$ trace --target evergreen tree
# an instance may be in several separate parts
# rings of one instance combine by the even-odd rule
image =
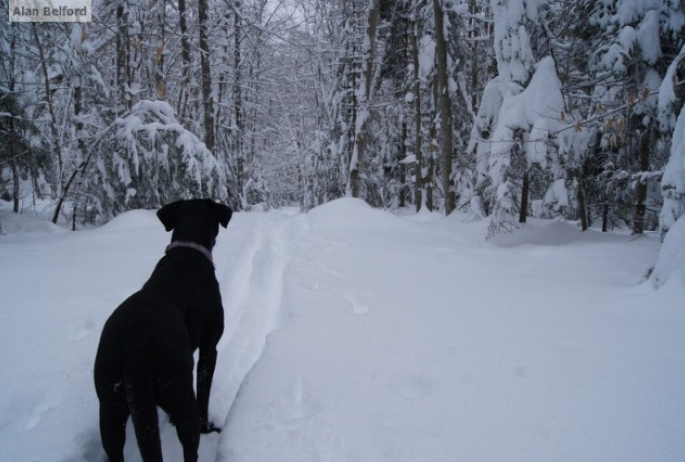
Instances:
[[[595,51],[591,56],[590,76],[598,82],[594,87],[595,113],[603,123],[598,129],[599,143],[598,154],[601,158],[595,181],[602,185],[598,202],[603,203],[603,214],[630,224],[636,234],[656,227],[656,210],[661,202],[657,181],[661,170],[667,159],[672,127],[661,126],[658,122],[658,104],[656,94],[670,61],[682,44],[682,32],[685,21],[685,13],[681,5],[670,1],[640,2],[616,0],[588,4],[589,17],[592,24],[596,26]]]
[[[89,196],[95,198],[96,213],[100,220],[106,220],[128,209],[143,208],[156,208],[177,200],[198,197],[212,197],[220,201],[227,201],[227,171],[197,137],[179,124],[172,108],[167,102],[142,100],[132,108],[130,113],[119,119],[101,136],[109,138],[109,142],[99,144],[99,151],[94,170],[88,177],[85,188]]]

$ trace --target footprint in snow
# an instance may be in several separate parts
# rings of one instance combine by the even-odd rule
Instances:
[[[369,307],[358,299],[358,296],[353,292],[349,290],[346,290],[343,295],[345,300],[352,305],[353,313],[358,315],[365,314],[369,313]]]
[[[9,419],[0,421],[0,428],[9,425],[15,430],[23,432],[32,430],[37,427],[45,415],[51,411],[58,408],[62,405],[63,388],[60,384],[50,388],[43,388],[25,391],[18,395],[13,397],[11,408],[5,410],[8,414],[13,415],[11,422]]]
[[[272,413],[284,420],[289,421],[293,421],[305,419],[312,417],[320,413],[322,405],[314,399],[310,391],[300,375],[291,386],[287,393],[274,401],[271,406]]]

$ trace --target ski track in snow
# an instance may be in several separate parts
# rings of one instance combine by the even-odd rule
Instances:
[[[222,253],[227,257],[217,262],[225,314],[225,331],[218,348],[219,354],[213,387],[211,408],[217,411],[216,419],[224,427],[233,402],[246,376],[261,356],[270,333],[279,327],[282,305],[283,282],[285,268],[291,258],[285,237],[289,223],[289,214],[279,213],[262,214],[266,222],[255,229],[245,230],[245,241],[241,243],[237,254]]]
[[[217,278],[220,284],[225,314],[225,330],[218,347],[218,357],[210,403],[210,419],[221,427],[225,426],[233,403],[248,373],[261,357],[270,333],[279,328],[281,315],[284,271],[291,257],[287,236],[292,225],[291,212],[254,213],[247,221],[244,214],[237,214],[214,251]],[[221,439],[226,433],[202,436],[199,454],[200,461],[222,460],[218,449]],[[166,461],[179,462],[183,460],[181,446],[169,425],[163,439]]]

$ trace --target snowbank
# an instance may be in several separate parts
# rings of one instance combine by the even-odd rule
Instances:
[[[652,281],[656,287],[660,287],[668,281],[672,277],[676,277],[681,283],[685,283],[685,215],[682,215],[670,228],[664,239],[663,245],[660,252],[652,274]]]
[[[381,210],[370,207],[367,203],[360,199],[346,198],[342,198],[330,202],[313,209],[307,214],[307,218],[310,225],[321,229],[336,230],[340,232],[354,232],[354,230],[368,230],[370,229],[379,231],[396,229],[405,224],[400,218]]]
[[[2,233],[8,236],[18,235],[23,236],[33,235],[34,236],[41,236],[45,234],[57,234],[67,232],[64,228],[53,224],[44,217],[36,215],[29,211],[22,215],[18,215],[12,212],[12,207],[10,203],[0,200],[0,222]]]
[[[115,217],[100,228],[101,230],[112,231],[125,231],[140,228],[151,228],[159,223],[155,210],[132,210]]]
[[[558,246],[580,243],[613,243],[628,242],[631,238],[630,236],[611,233],[604,233],[590,229],[582,232],[576,224],[562,221],[534,219],[528,219],[523,228],[514,233],[500,234],[489,241],[500,247],[511,247],[523,245]]]

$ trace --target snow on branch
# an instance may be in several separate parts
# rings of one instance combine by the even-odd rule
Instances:
[[[178,122],[171,106],[167,102],[143,100],[136,104],[129,113],[113,123],[111,143],[101,149],[101,157],[97,163],[99,174],[99,185],[94,194],[99,196],[101,212],[106,216],[113,216],[131,208],[154,208],[166,203],[185,198],[211,197],[217,200],[225,200],[227,196],[227,171],[197,136],[186,129]]]

